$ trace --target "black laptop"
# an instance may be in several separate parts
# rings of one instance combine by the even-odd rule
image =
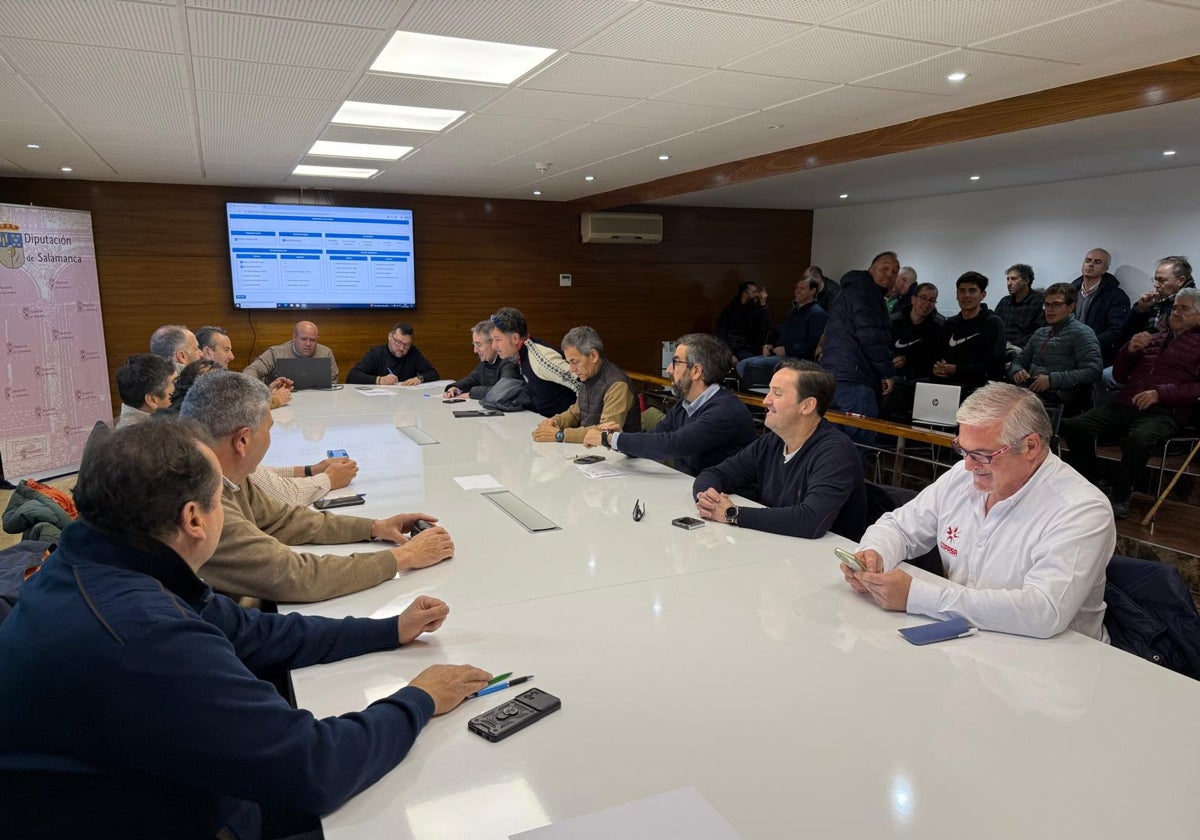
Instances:
[[[317,389],[330,390],[332,380],[332,359],[328,357],[316,357],[312,358],[280,358],[276,360],[276,375],[292,379],[294,390]]]

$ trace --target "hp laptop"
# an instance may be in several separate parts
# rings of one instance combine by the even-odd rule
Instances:
[[[956,413],[960,403],[961,393],[961,386],[918,382],[915,386],[915,392],[912,417],[914,423],[923,423],[948,427],[957,427]]]
[[[332,380],[332,359],[328,357],[316,357],[312,358],[276,359],[276,375],[289,378],[293,381],[295,390],[314,389],[330,390]]]

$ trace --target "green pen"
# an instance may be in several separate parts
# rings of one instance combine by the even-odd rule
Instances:
[[[513,672],[508,672],[494,677],[486,684],[489,686],[496,684],[511,677]]]

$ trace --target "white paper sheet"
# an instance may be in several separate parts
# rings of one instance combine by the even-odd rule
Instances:
[[[665,838],[686,838],[690,840],[741,840],[740,836],[708,801],[693,787],[686,787],[611,808],[509,836],[511,840],[610,840],[615,837],[624,840],[661,840]]]
[[[478,490],[497,489],[503,486],[493,477],[489,474],[479,474],[481,475],[458,476],[453,479],[463,490]]]
[[[589,478],[595,479],[619,476],[625,473],[613,466],[603,463],[594,463],[596,464],[577,465],[578,469]]]
[[[361,395],[371,397],[388,396],[392,396],[394,392],[384,388],[359,387],[354,390]]]

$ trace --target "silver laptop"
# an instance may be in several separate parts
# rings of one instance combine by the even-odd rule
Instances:
[[[961,398],[961,386],[918,382],[915,386],[915,392],[912,417],[913,423],[924,423],[950,427],[957,426],[956,414]]]

